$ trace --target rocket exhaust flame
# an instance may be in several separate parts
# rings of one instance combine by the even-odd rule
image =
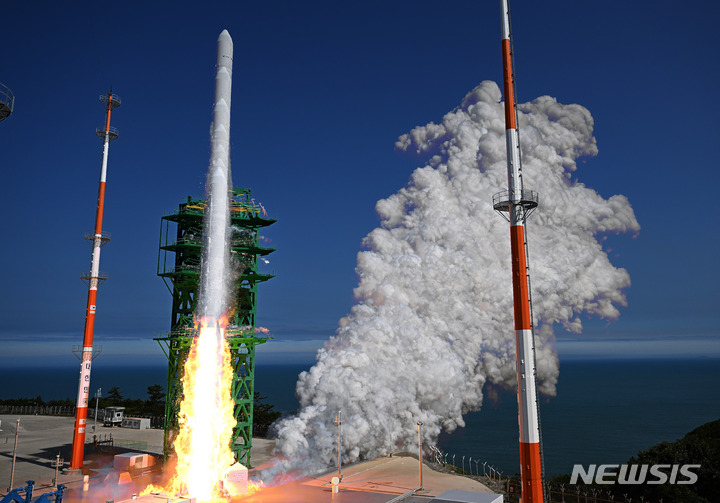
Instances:
[[[177,456],[176,477],[173,482],[173,492],[189,494],[201,501],[210,501],[215,497],[223,497],[220,483],[225,472],[234,462],[234,457],[229,445],[235,423],[233,412],[234,404],[230,394],[233,375],[229,348],[224,339],[224,327],[216,321],[201,317],[198,334],[188,355],[183,382],[184,397],[181,403],[179,420],[180,430],[174,444],[175,452]]]

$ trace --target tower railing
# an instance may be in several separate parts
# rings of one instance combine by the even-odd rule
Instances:
[[[520,204],[525,208],[526,212],[525,217],[527,218],[538,205],[538,201],[539,201],[537,192],[530,190],[524,190],[520,191],[520,194],[515,194],[508,190],[504,190],[493,195],[493,208],[504,217],[509,220],[508,216],[503,213],[509,213],[511,204]]]
[[[116,127],[110,126],[107,131],[109,139],[109,141],[115,141],[119,136],[119,131]],[[106,132],[105,127],[96,127],[96,134],[99,138],[104,139]]]

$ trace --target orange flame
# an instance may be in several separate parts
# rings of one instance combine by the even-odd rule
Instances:
[[[247,487],[247,491],[246,496],[250,496],[255,494],[261,490],[264,486],[264,484],[260,481],[254,482],[248,481]]]
[[[199,335],[194,339],[184,368],[183,387],[184,396],[180,405],[179,422],[179,432],[174,442],[174,450],[177,457],[175,472],[166,486],[159,491],[177,495],[189,495],[201,503],[227,502],[227,494],[222,488],[222,481],[228,469],[235,461],[230,446],[233,428],[236,423],[233,412],[234,404],[231,394],[233,375],[229,347],[225,339],[224,332],[227,320],[199,319]],[[150,487],[146,491],[157,491],[158,487]]]

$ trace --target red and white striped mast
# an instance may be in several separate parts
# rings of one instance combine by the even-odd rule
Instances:
[[[518,131],[513,58],[508,0],[501,0],[502,16],[502,47],[508,180],[509,190],[494,195],[493,207],[500,212],[507,212],[510,226],[516,355],[516,372],[518,387],[518,406],[519,438],[522,490],[522,502],[527,503],[543,503],[543,478],[539,420],[537,398],[535,350],[525,227],[526,218],[538,204],[537,193],[523,189],[523,179]]]
[[[83,465],[86,423],[90,382],[91,363],[93,359],[99,352],[93,352],[93,341],[97,294],[98,284],[108,278],[99,271],[100,255],[100,248],[110,240],[109,234],[103,233],[102,227],[109,143],[118,137],[117,129],[110,127],[111,111],[120,105],[120,99],[111,92],[107,95],[100,96],[100,101],[106,104],[106,117],[104,129],[98,129],[96,134],[104,140],[95,225],[94,233],[86,235],[86,239],[92,241],[93,245],[91,268],[90,272],[83,275],[82,279],[87,280],[89,285],[87,302],[83,344],[81,352],[81,367],[77,401],[71,463],[69,469],[74,470],[81,470]]]

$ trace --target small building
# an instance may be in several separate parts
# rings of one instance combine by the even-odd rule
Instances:
[[[154,465],[154,458],[146,453],[131,452],[127,453],[115,455],[113,461],[114,469],[120,471],[128,471],[147,468]]]
[[[123,421],[125,407],[106,407],[103,411],[103,422],[104,426],[121,426]]]

